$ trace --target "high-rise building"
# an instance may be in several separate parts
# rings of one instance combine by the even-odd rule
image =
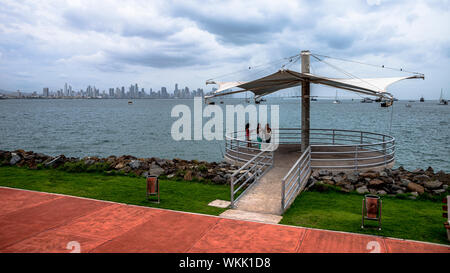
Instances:
[[[45,87],[44,89],[43,87],[43,95],[44,97],[48,97],[49,95],[49,88]]]

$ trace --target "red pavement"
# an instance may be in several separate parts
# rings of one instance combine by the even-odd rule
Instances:
[[[450,253],[450,246],[339,232],[226,219],[217,217],[114,203],[53,194],[20,190],[0,187],[0,252],[71,252],[67,246],[69,242],[75,241],[79,243],[81,252],[202,252],[243,252],[247,253],[266,252],[354,252],[365,253],[373,251],[386,252],[437,252]]]

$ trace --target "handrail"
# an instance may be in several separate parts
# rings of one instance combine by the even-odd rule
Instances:
[[[248,161],[231,175],[230,188],[230,199],[231,203],[230,207],[234,209],[235,204],[244,193],[249,189],[273,166],[273,151],[265,151],[261,151]],[[249,182],[250,184],[244,191],[240,193],[238,197],[235,196],[240,190],[248,184]],[[236,185],[240,183],[239,187]],[[245,178],[245,181],[241,181]]]
[[[324,129],[310,129],[311,162],[312,168],[319,169],[323,168],[334,169],[353,169],[357,170],[366,167],[371,167],[386,166],[394,161],[396,146],[394,137],[384,134],[362,131],[339,129]],[[260,143],[253,140],[246,141],[244,131],[238,131],[230,134],[226,134],[225,139],[226,146],[225,153],[225,157],[239,164],[246,162],[260,151],[257,147]],[[301,144],[301,128],[280,128],[278,129],[272,129],[272,139],[278,139],[280,145],[297,145]],[[332,162],[346,162],[345,166],[335,166],[340,165]]]
[[[294,199],[304,188],[310,176],[311,172],[311,146],[309,146],[296,161],[287,173],[282,180],[281,187],[281,208],[283,212],[287,210],[291,203]]]

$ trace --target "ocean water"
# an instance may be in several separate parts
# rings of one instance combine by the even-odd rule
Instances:
[[[0,100],[0,149],[5,150],[23,149],[54,155],[62,154],[75,157],[121,155],[126,154],[142,157],[179,158],[212,161],[219,161],[223,159],[224,141],[174,141],[171,136],[171,127],[176,118],[171,118],[171,109],[178,104],[193,106],[193,100],[152,100],[148,99],[134,100],[130,106],[127,100],[116,99],[84,100],[71,99],[41,100],[10,100]],[[423,103],[399,101],[395,103],[393,108],[381,108],[378,103],[365,104],[358,101],[343,100],[341,104],[333,104],[328,100],[311,101],[311,128],[328,128],[358,130],[390,134],[396,138],[396,166],[402,165],[409,169],[432,167],[436,170],[450,171],[450,106],[437,105],[437,101],[428,101]],[[280,127],[300,127],[300,99],[269,99],[267,103],[280,105]],[[225,100],[225,103],[243,103],[243,100]],[[412,107],[404,107],[408,102]],[[224,104],[216,104],[224,108]],[[391,127],[391,115],[393,110]]]

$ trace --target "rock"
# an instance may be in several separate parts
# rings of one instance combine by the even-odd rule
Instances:
[[[187,181],[191,181],[192,179],[192,171],[187,171],[183,178],[183,179]]]
[[[424,187],[430,190],[434,190],[439,188],[441,187],[443,183],[437,180],[435,181],[429,181],[424,183]]]
[[[153,175],[158,176],[164,173],[165,171],[164,169],[159,166],[154,162],[153,162],[150,167],[149,173],[151,174],[149,175]]]
[[[388,177],[388,175],[386,171],[382,171],[381,173],[380,171],[380,176],[384,177]]]
[[[425,173],[423,169],[417,168],[419,169],[416,169],[410,173],[417,174],[424,174]]]
[[[10,165],[14,165],[19,162],[22,158],[20,157],[21,156],[15,153],[11,153]]]
[[[345,184],[343,187],[349,191],[354,191],[355,189],[355,187],[351,184]]]
[[[379,176],[378,173],[369,171],[368,172],[360,173],[359,176],[365,178],[373,179],[378,177]]]
[[[409,182],[411,183],[408,183],[407,188],[412,192],[418,192],[419,194],[423,194],[424,192],[424,188],[420,185],[417,184],[413,182]]]
[[[433,190],[433,193],[437,195],[439,195],[447,191],[444,189],[436,189],[438,190]]]
[[[443,187],[442,188],[445,190],[447,190],[449,186],[445,184],[441,186]]]
[[[327,170],[325,170],[321,169],[321,171],[320,169],[318,173],[319,175],[320,176],[329,176],[332,174]]]
[[[387,192],[383,190],[381,190],[377,191],[377,194],[380,195],[386,195],[387,193]]]
[[[407,187],[410,182],[411,184],[411,181],[407,179],[401,179],[401,184],[406,187]]]
[[[385,182],[379,179],[374,179],[370,181],[369,184],[370,186],[374,187],[378,187],[384,184]]]
[[[218,184],[224,184],[228,181],[219,175],[216,175],[212,180],[213,183]]]
[[[338,176],[334,176],[333,179],[336,183],[338,185],[343,184],[345,183],[341,183],[344,181],[344,177],[340,175],[336,175]]]
[[[430,174],[434,174],[434,170],[430,165],[425,171],[425,173]]]
[[[397,194],[403,194],[404,192],[404,191],[400,189],[394,192]]]
[[[88,165],[93,165],[95,162],[95,160],[88,158],[84,160],[84,164],[90,166]]]
[[[413,176],[415,177],[413,179],[418,182],[423,182],[430,181],[430,177],[428,175],[422,174],[420,175]]]
[[[125,167],[125,164],[123,162],[119,162],[114,168],[117,170],[121,169]]]
[[[129,164],[130,167],[135,170],[140,168],[141,164],[142,163],[138,160],[132,160]]]
[[[168,179],[169,177],[169,179],[174,177],[176,175],[173,173],[171,175],[170,173],[167,177]]]
[[[418,192],[411,192],[411,195],[416,197],[420,194]]]
[[[369,193],[369,192],[366,186],[363,186],[356,189],[356,191],[360,194],[362,194]]]
[[[346,178],[349,182],[353,184],[357,183],[359,178],[358,173],[349,173],[348,175],[347,173],[347,178]]]

